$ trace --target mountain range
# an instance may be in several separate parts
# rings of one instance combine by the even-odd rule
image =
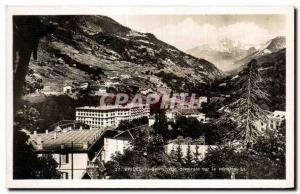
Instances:
[[[283,36],[279,36],[270,40],[263,44],[262,45],[258,50],[235,62],[235,66],[238,67],[233,71],[238,72],[247,64],[247,63],[253,59],[259,58],[259,57],[267,55],[273,53],[275,53],[285,48],[286,48],[286,38]]]
[[[284,48],[274,52],[255,57],[257,64],[257,69],[261,77],[261,83],[259,83],[264,91],[268,93],[268,100],[261,102],[263,108],[270,111],[280,110],[285,111],[286,101],[286,49]],[[245,73],[244,72],[244,68],[248,64],[244,64],[239,71],[215,82],[213,88],[214,93],[220,93],[225,94],[231,96],[228,100],[228,104],[240,98],[236,95],[236,91],[240,90],[240,80],[244,80]]]
[[[196,57],[203,58],[217,65],[217,67],[230,74],[230,73],[234,72],[236,73],[240,71],[243,67],[246,64],[252,59],[257,58],[264,55],[276,52],[286,47],[286,41],[284,36],[278,36],[262,44],[257,46],[249,44],[243,44],[237,41],[234,41],[230,39],[226,39],[220,40],[217,44],[211,45],[206,45],[208,44],[203,45],[187,50],[186,52]]]
[[[204,59],[200,59],[187,54],[168,44],[156,38],[153,34],[147,33],[140,33],[118,23],[109,17],[97,15],[98,16],[65,16],[38,16],[43,23],[49,23],[55,25],[56,29],[53,34],[42,39],[39,46],[37,60],[31,60],[29,67],[32,75],[36,79],[42,80],[43,85],[56,91],[61,91],[63,86],[68,85],[73,85],[82,82],[89,82],[100,85],[106,82],[114,82],[127,87],[131,86],[140,88],[157,87],[164,87],[176,90],[185,90],[198,84],[206,84],[208,81],[217,80],[225,75],[213,64]],[[27,76],[27,82],[32,82],[32,77]]]
[[[224,71],[227,71],[232,69],[235,68],[234,63],[238,60],[243,58],[256,52],[256,48],[252,45],[248,44],[242,44],[242,43],[238,41],[234,41],[230,39],[226,38],[219,41],[215,44],[209,45],[210,44],[205,44],[185,51],[193,56],[200,58],[203,58],[215,64],[216,64],[216,66]]]

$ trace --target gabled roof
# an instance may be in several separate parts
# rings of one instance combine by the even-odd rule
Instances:
[[[134,138],[131,132],[129,131],[131,130],[127,130],[125,131],[120,133],[113,137],[116,139],[122,139],[129,140],[134,139]]]
[[[34,135],[34,134],[30,137],[32,145],[33,145],[37,152],[89,152],[90,148],[96,143],[103,134],[101,130],[95,129],[91,129],[89,130],[69,130],[58,132],[59,131],[54,131],[47,133],[38,134]]]
[[[117,131],[120,132],[116,135],[112,137],[115,139],[130,140],[134,139],[134,134],[135,134],[137,130],[151,130],[152,128],[147,125],[144,125],[136,127],[123,131]],[[146,128],[151,128],[149,129]]]

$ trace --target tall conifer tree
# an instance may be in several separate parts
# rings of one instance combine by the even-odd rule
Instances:
[[[264,90],[263,84],[257,66],[257,62],[254,58],[253,60],[249,62],[246,69],[241,73],[239,81],[235,84],[240,88],[236,91],[235,96],[235,101],[229,104],[224,107],[225,113],[222,118],[229,118],[237,123],[237,130],[232,133],[234,139],[239,139],[243,140],[245,144],[252,144],[256,140],[257,136],[261,135],[261,131],[256,128],[256,122],[266,122],[269,112],[265,110],[261,107],[262,101],[269,100],[268,95]]]

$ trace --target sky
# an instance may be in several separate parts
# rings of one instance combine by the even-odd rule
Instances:
[[[285,36],[285,17],[282,15],[268,15],[263,15],[115,15],[109,16],[121,24],[139,32],[146,32],[154,34],[157,38],[174,46],[183,51],[190,49],[203,44],[216,44],[221,40],[227,38],[240,42],[243,44],[259,45],[277,36]]]

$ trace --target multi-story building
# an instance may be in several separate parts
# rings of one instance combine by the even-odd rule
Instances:
[[[150,116],[150,108],[149,104],[136,104],[132,103],[124,106],[120,105],[112,105],[100,106],[96,107],[88,106],[76,108],[76,120],[91,126],[92,128],[105,127],[109,126],[116,127],[119,125],[122,120],[125,121],[131,121],[131,120]]]
[[[57,169],[61,174],[61,179],[82,179],[90,165],[96,156],[98,152],[100,152],[101,137],[103,133],[101,130],[95,129],[86,130],[80,129],[76,130],[67,128],[61,131],[55,130],[50,132],[46,131],[45,133],[35,133],[30,135],[30,141],[35,151],[40,157],[50,154],[57,163],[58,164]]]
[[[41,157],[45,155],[51,155],[58,165],[56,169],[61,173],[61,179],[94,179],[103,178],[105,168],[103,167],[104,163],[112,159],[112,156],[119,152],[119,153],[123,154],[125,149],[129,148],[130,142],[134,138],[133,134],[139,130],[151,130],[145,125],[143,125],[123,131],[117,130],[111,127],[101,128],[101,130],[97,129],[87,129],[72,127],[67,127],[63,124],[60,123],[53,131],[49,132],[46,129],[45,133],[39,133],[35,132],[31,134],[29,131],[23,130],[26,134],[30,136],[30,142],[38,156]]]
[[[269,131],[273,131],[278,129],[281,125],[282,123],[285,119],[285,112],[283,111],[275,111],[269,115],[268,116],[266,120],[267,121],[258,120],[256,121],[254,125],[255,125],[256,129],[260,131],[261,133],[265,134]]]
[[[285,115],[286,115],[285,111],[274,111],[269,117],[268,124],[268,128],[271,130],[275,130],[279,128],[284,120],[285,120]]]

